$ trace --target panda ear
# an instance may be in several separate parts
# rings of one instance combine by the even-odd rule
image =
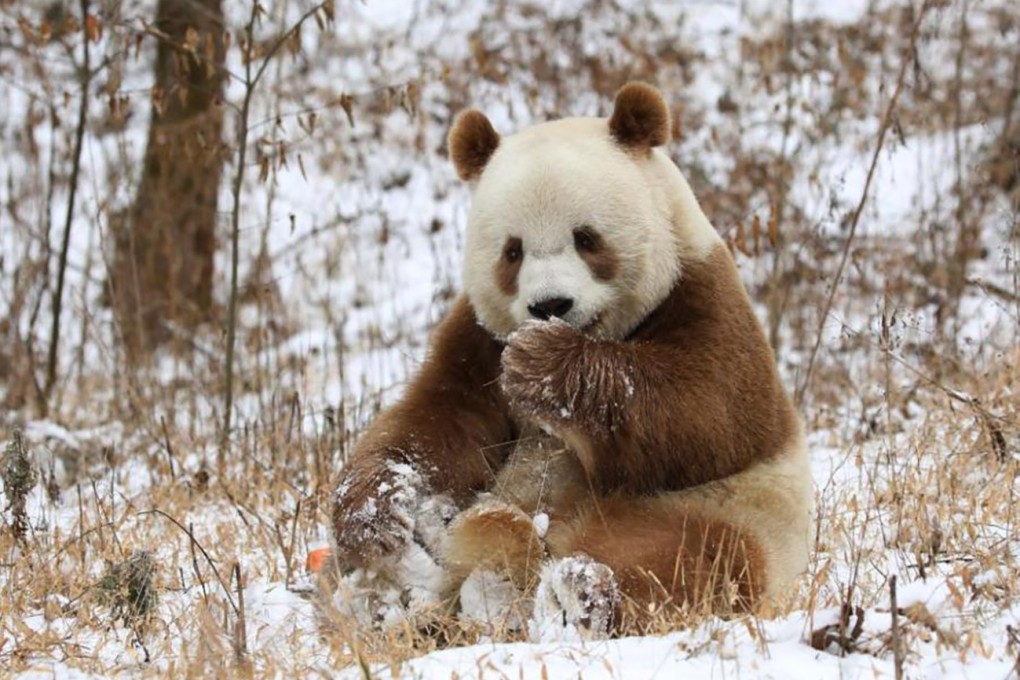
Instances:
[[[666,143],[671,139],[669,110],[660,92],[656,88],[644,83],[632,82],[625,85],[616,95],[613,112],[608,124],[611,135],[622,146],[636,151],[647,152],[652,148]]]
[[[478,179],[500,142],[500,137],[486,116],[477,109],[469,109],[458,115],[449,134],[448,140],[449,154],[460,178],[464,181],[473,181]]]

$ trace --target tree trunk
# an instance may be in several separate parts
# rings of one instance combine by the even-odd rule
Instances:
[[[221,0],[159,0],[156,27],[162,33],[156,58],[152,116],[142,174],[135,201],[121,225],[113,225],[116,241],[110,292],[128,356],[136,358],[147,353],[168,338],[168,323],[189,329],[210,319],[212,312],[212,287],[218,192],[225,156],[222,140],[222,96],[224,80],[224,33]]]

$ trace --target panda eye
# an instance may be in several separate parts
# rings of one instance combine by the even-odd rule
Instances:
[[[574,244],[577,251],[591,253],[595,252],[599,249],[600,239],[589,226],[573,230]]]
[[[520,238],[512,237],[507,240],[502,255],[504,260],[509,263],[515,263],[521,260],[523,256],[522,242]]]

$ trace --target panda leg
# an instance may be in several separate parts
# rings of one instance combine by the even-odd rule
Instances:
[[[481,501],[461,512],[450,525],[441,547],[442,562],[450,569],[451,587],[457,588],[472,570],[483,569],[504,575],[522,591],[533,585],[546,552],[539,533],[530,517],[518,507],[501,501],[491,499]]]
[[[572,520],[552,524],[545,539],[553,558],[583,554],[612,570],[624,598],[642,605],[661,603],[691,606],[694,610],[721,614],[752,609],[762,599],[766,574],[763,550],[757,539],[746,530],[710,515],[710,508],[699,510],[698,505],[665,496],[645,498],[604,498],[586,508]]]

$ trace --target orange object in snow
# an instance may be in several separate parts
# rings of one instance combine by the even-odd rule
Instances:
[[[316,573],[320,572],[331,553],[330,547],[323,547],[309,551],[306,560],[306,567],[309,572]]]

